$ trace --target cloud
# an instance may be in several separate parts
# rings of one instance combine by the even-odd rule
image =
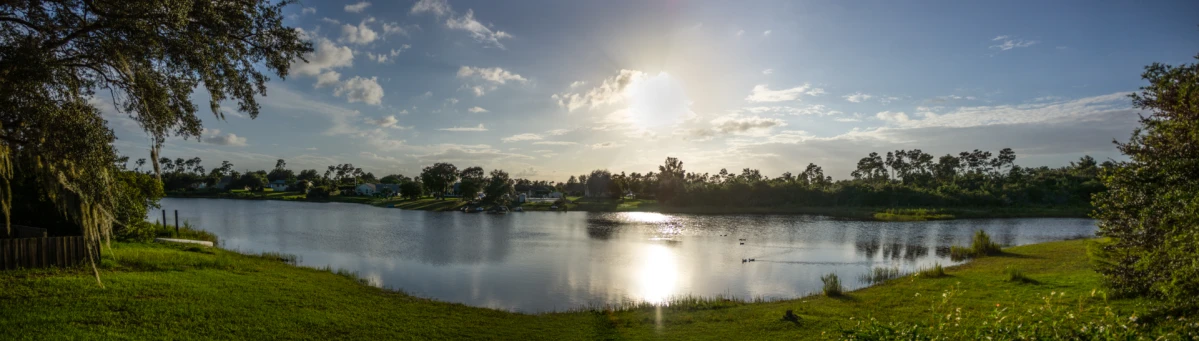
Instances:
[[[469,89],[476,96],[482,96],[487,92],[497,89],[499,85],[507,84],[509,81],[521,83],[527,83],[529,80],[520,75],[498,67],[489,68],[462,66],[457,73],[457,77],[461,79],[469,79],[469,83],[480,83],[478,84],[465,84],[461,89]]]
[[[360,45],[364,45],[373,42],[379,37],[377,33],[368,27],[365,21],[356,26],[348,24],[342,25],[342,35],[338,42],[346,42]]]
[[[443,128],[438,130],[444,131],[459,132],[483,132],[489,130],[482,124],[480,124],[476,127],[459,127]]]
[[[323,17],[321,20],[321,21],[329,23],[336,25],[340,25],[341,23],[339,20],[333,19],[327,17]]]
[[[219,129],[209,129],[205,128],[201,134],[201,141],[208,143],[225,146],[246,146],[247,139],[244,137],[240,137],[232,133],[222,135]]]
[[[1115,112],[1129,111],[1128,93],[1115,93],[1106,95],[1097,96],[1067,101],[1059,101],[1012,105],[961,107],[947,113],[934,113],[931,108],[925,108],[928,112],[924,114],[924,118],[918,120],[895,117],[889,121],[899,126],[912,128],[923,127],[966,127],[1011,124],[1074,122],[1089,120]]]
[[[541,140],[544,138],[538,134],[528,133],[519,134],[508,137],[502,138],[501,141],[506,142],[528,141],[533,140]]]
[[[767,30],[762,33],[762,35],[765,37],[771,36],[772,30]]]
[[[474,14],[472,9],[467,9],[466,13],[459,16],[445,0],[420,0],[410,9],[410,14],[431,13],[439,18],[448,16],[445,22],[446,27],[453,30],[458,30],[465,31],[476,41],[482,43],[486,46],[493,46],[501,49],[505,49],[504,45],[499,40],[511,38],[513,36],[501,30],[494,30],[488,25],[482,23],[475,19]]]
[[[764,69],[762,72],[763,75],[769,75],[774,73],[774,69],[771,69],[767,68],[769,69]]]
[[[333,71],[327,71],[317,76],[317,81],[314,85],[315,88],[321,88],[327,86],[335,85],[340,83],[340,73]]]
[[[313,7],[304,7],[301,12],[301,14],[305,15],[310,14],[315,14],[317,10]]]
[[[604,149],[621,147],[624,145],[619,143],[613,142],[604,142],[602,143],[598,143],[590,145],[588,146],[592,149]]]
[[[390,23],[384,22],[382,28],[383,26],[383,31],[384,35],[392,35],[397,34],[406,36],[410,36],[408,30],[402,26],[394,22]]]
[[[606,79],[598,86],[584,93],[572,93],[568,92],[554,95],[550,97],[557,101],[560,107],[566,108],[571,111],[584,107],[594,108],[605,105],[616,103],[622,101],[625,89],[633,82],[647,78],[649,76],[641,71],[622,69],[616,76]]]
[[[488,68],[473,67],[467,66],[461,66],[457,73],[457,78],[469,78],[473,77],[494,83],[501,84],[506,84],[507,81],[513,81],[523,83],[529,81],[520,75],[511,72],[498,67]]]
[[[452,9],[446,0],[420,0],[411,8],[410,13],[411,14],[431,13],[438,17],[441,17],[447,15],[452,14]]]
[[[576,88],[584,85],[588,82],[582,81],[574,81],[576,82],[572,82],[569,87],[573,89],[574,88]]]
[[[745,31],[746,30],[738,30],[735,34],[735,36],[740,37],[744,35]]]
[[[554,145],[561,146],[572,145],[576,145],[577,143],[576,142],[564,141],[536,141],[538,142],[533,142],[534,145]]]
[[[876,118],[884,121],[900,123],[905,123],[911,120],[909,118],[904,112],[896,112],[884,111],[876,114]]]
[[[992,41],[1000,41],[1000,43],[990,46],[991,49],[997,49],[1003,51],[1012,50],[1010,49],[1028,47],[1038,43],[1038,41],[1020,39],[1012,36],[1002,35],[992,39]]]
[[[741,109],[742,111],[757,114],[767,113],[776,114],[782,114],[800,116],[810,115],[817,116],[829,116],[842,114],[841,111],[830,109],[824,105],[809,105],[804,107],[782,106],[765,106],[749,107]]]
[[[387,53],[375,54],[371,52],[367,52],[368,59],[373,60],[380,64],[387,63],[393,61],[395,57],[399,56],[404,50],[411,48],[411,46],[407,44],[403,44],[399,49],[392,49]]]
[[[390,115],[377,119],[373,119],[369,118],[365,119],[365,122],[383,128],[405,129],[409,129],[412,127],[406,127],[398,125],[399,121],[394,115]]]
[[[344,67],[352,66],[353,60],[353,52],[349,47],[343,46],[338,46],[330,40],[323,38],[318,38],[315,42],[314,47],[314,51],[303,55],[307,63],[300,60],[294,61],[292,70],[295,74],[307,76],[316,76],[327,70]]]
[[[798,100],[800,96],[806,94],[810,96],[824,93],[823,89],[817,88],[812,88],[809,84],[805,84],[793,88],[778,90],[772,90],[766,85],[756,85],[752,90],[750,95],[745,98],[746,101],[755,102],[777,102]]]
[[[344,11],[352,13],[360,13],[372,4],[368,2],[358,2],[360,3],[352,4],[344,6]]]
[[[334,95],[338,97],[345,95],[348,102],[352,103],[357,102],[361,102],[372,105],[377,105],[381,104],[381,98],[384,97],[384,92],[381,86],[377,82],[377,77],[365,78],[356,76],[346,81],[338,86],[335,90]]]
[[[863,102],[873,97],[872,95],[866,94],[860,92],[856,92],[853,94],[842,96],[845,99],[850,102],[857,103]]]
[[[470,108],[467,110],[472,113],[484,113],[489,112],[488,110],[477,106]]]
[[[448,28],[466,31],[477,41],[486,45],[491,45],[501,49],[505,48],[503,44],[498,41],[501,39],[511,38],[511,35],[503,31],[494,31],[476,20],[473,14],[473,10],[468,9],[465,15],[458,17],[451,17],[446,20],[446,25]]]

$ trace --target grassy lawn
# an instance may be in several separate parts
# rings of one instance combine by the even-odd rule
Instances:
[[[112,339],[135,338],[178,339],[432,339],[450,338],[495,339],[826,339],[870,317],[889,322],[930,323],[957,309],[968,319],[1010,309],[1028,321],[1065,319],[1068,313],[1078,319],[1097,319],[1110,307],[1115,316],[1139,315],[1150,309],[1147,301],[1107,299],[1101,289],[1099,276],[1089,268],[1083,239],[1018,247],[1005,250],[1005,256],[981,258],[963,266],[947,269],[947,276],[939,278],[902,277],[837,298],[813,297],[778,302],[748,303],[736,300],[681,298],[668,307],[639,306],[535,315],[519,314],[433,301],[361,284],[354,276],[289,265],[277,256],[248,256],[227,251],[152,244],[116,244],[101,268],[105,289],[98,288],[90,273],[81,269],[12,271],[0,273],[0,335],[0,339]],[[801,318],[797,323],[780,320],[786,310],[793,310]],[[1011,269],[1018,269],[1028,281],[1009,281]]]

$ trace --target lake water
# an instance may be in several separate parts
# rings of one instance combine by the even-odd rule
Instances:
[[[897,267],[906,272],[937,263],[949,265],[948,246],[969,244],[973,231],[982,229],[1003,245],[1019,245],[1094,235],[1096,223],[1088,219],[1000,219],[886,223],[836,220],[824,217],[783,215],[708,215],[635,213],[533,212],[500,215],[413,211],[356,204],[166,198],[161,202],[171,220],[176,209],[182,219],[218,235],[222,248],[250,252],[275,251],[299,255],[301,265],[349,269],[383,287],[398,288],[415,295],[476,306],[524,312],[556,311],[632,301],[662,302],[672,296],[689,295],[776,299],[794,298],[820,291],[822,274],[836,273],[850,290],[868,285],[862,277],[876,267]],[[150,212],[150,221],[160,220],[161,211]]]

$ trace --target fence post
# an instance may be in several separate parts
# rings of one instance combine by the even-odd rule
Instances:
[[[163,228],[167,228],[166,221],[167,223],[167,216],[166,211],[164,208],[162,211],[162,222]]]
[[[176,236],[180,235],[179,234],[179,221],[178,210],[174,210],[175,223],[176,231]]]

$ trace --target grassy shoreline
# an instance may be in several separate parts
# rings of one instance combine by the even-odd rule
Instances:
[[[991,208],[975,207],[939,208],[933,209],[941,216],[931,217],[921,215],[907,216],[903,214],[879,217],[880,213],[891,211],[908,212],[923,211],[923,209],[896,209],[889,207],[846,207],[790,206],[742,207],[712,206],[664,206],[653,200],[627,199],[623,200],[609,199],[595,199],[571,197],[565,210],[591,212],[648,212],[702,214],[782,214],[817,215],[856,220],[911,221],[953,219],[1000,218],[1089,218],[1090,208],[1074,207],[997,207]],[[338,196],[323,200],[308,200],[297,192],[258,192],[233,191],[222,193],[167,193],[170,198],[206,198],[252,200],[273,200],[311,202],[334,202],[366,204],[381,207],[390,207],[414,210],[455,211],[460,209],[468,203],[453,198],[442,200],[425,197],[420,199],[379,198],[354,196]],[[527,211],[552,211],[550,201],[517,205]]]
[[[1039,315],[1047,321],[1068,315],[1080,319],[1098,319],[1109,313],[1118,316],[1145,316],[1153,307],[1153,302],[1141,299],[1107,299],[1099,275],[1090,269],[1085,249],[1087,239],[1009,247],[1001,256],[981,258],[960,266],[945,269],[946,276],[931,278],[908,275],[835,298],[812,296],[783,301],[755,302],[717,298],[678,297],[668,306],[637,305],[529,315],[441,302],[365,285],[348,273],[293,266],[277,255],[245,255],[225,250],[157,244],[118,243],[100,268],[106,288],[100,289],[87,269],[22,270],[0,273],[0,309],[8,316],[0,321],[0,337],[7,339],[113,338],[388,339],[398,338],[545,339],[828,339],[869,318],[888,323],[927,323],[942,315],[941,309],[958,309],[959,314],[987,314],[1001,307],[1021,311],[1045,306],[1044,298],[1052,292],[1062,297],[1062,316]],[[1010,269],[1016,269],[1036,283],[1009,281]],[[800,322],[780,321],[786,310],[794,310]]]

